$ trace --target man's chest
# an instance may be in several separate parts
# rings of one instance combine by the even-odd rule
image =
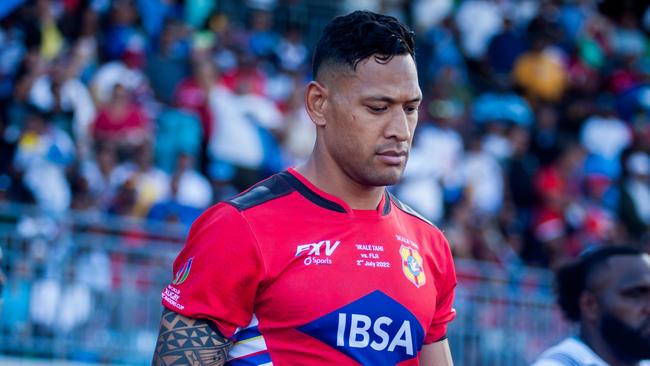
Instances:
[[[431,267],[436,265],[428,246],[432,245],[425,237],[409,231],[399,225],[390,222],[381,224],[362,222],[344,224],[316,225],[296,225],[290,230],[279,232],[269,242],[260,244],[267,269],[267,276],[259,290],[255,312],[271,327],[301,327],[311,323],[321,329],[349,335],[356,328],[378,333],[390,331],[397,335],[405,322],[411,325],[428,324],[434,314],[437,294],[434,273]]]

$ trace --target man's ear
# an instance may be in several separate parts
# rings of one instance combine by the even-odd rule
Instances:
[[[584,319],[592,323],[597,322],[600,317],[600,306],[597,299],[595,294],[589,291],[583,291],[579,298],[579,304],[581,316]]]
[[[307,112],[314,123],[317,127],[323,127],[326,125],[325,110],[329,101],[328,100],[329,95],[327,88],[323,85],[316,81],[311,81],[307,86],[305,92],[305,103]]]

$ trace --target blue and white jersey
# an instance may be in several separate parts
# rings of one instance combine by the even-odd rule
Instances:
[[[569,337],[556,345],[543,352],[540,356],[531,366],[611,366],[601,358],[588,346],[577,337]],[[642,361],[639,366],[650,366],[650,361]]]

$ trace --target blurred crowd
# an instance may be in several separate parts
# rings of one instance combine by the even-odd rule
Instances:
[[[306,19],[279,26],[274,20],[276,1],[249,1],[244,4],[246,22],[241,22],[220,9],[217,2],[193,0],[11,0],[0,4],[0,201],[34,204],[57,216],[70,211],[117,215],[190,225],[203,209],[240,191],[268,175],[303,161],[310,154],[316,132],[304,109],[302,95],[310,76],[311,45],[304,36]],[[408,20],[416,31],[417,60],[424,101],[420,109],[420,122],[403,182],[392,188],[396,195],[445,230],[456,257],[552,267],[590,247],[623,243],[650,246],[650,11],[640,2],[580,0],[468,0],[364,1],[362,6]],[[341,13],[362,3],[341,2]]]

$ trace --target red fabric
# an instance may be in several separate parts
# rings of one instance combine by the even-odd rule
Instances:
[[[149,124],[148,119],[144,111],[138,105],[132,104],[122,113],[117,113],[109,106],[101,109],[96,118],[94,125],[94,137],[100,139],[105,138],[119,138],[123,137],[131,132],[140,131],[149,129]]]
[[[610,84],[610,90],[616,94],[621,93],[634,87],[638,85],[642,82],[642,78],[635,71],[627,69],[618,69],[613,72],[609,80]]]
[[[67,11],[71,12],[76,11],[80,4],[80,0],[64,0],[63,3],[63,5],[66,10]]]
[[[567,185],[555,168],[549,167],[539,171],[535,178],[535,187],[539,195],[544,199],[553,198],[566,195],[567,191]]]
[[[222,78],[224,85],[232,91],[237,91],[238,87],[241,83],[249,83],[250,93],[262,96],[266,96],[266,79],[263,73],[259,72],[258,70],[240,69],[235,69],[234,71],[224,74]]]
[[[583,230],[585,234],[591,238],[593,238],[597,241],[608,239],[614,226],[614,224],[610,216],[607,212],[600,207],[596,206],[589,206],[586,211],[586,215],[583,224]]]
[[[348,353],[337,345],[331,346],[300,328],[325,318],[334,320],[316,328],[334,339],[341,335],[341,316],[348,316],[346,324],[350,326],[354,312],[367,312],[359,316],[375,319],[384,312],[394,326],[414,316],[409,334],[414,336],[419,329],[422,336],[419,344],[413,343],[414,354],[398,365],[418,365],[417,352],[422,345],[440,340],[446,334],[447,324],[456,316],[452,306],[456,277],[449,245],[439,229],[403,211],[393,203],[388,214],[383,213],[384,202],[380,203],[378,210],[351,210],[342,200],[321,191],[295,172],[289,171],[302,182],[305,189],[344,208],[346,212],[339,212],[320,206],[297,190],[242,211],[223,202],[207,210],[193,225],[187,243],[174,263],[175,280],[163,291],[163,306],[188,317],[210,319],[228,337],[238,338],[238,329],[248,326],[254,314],[267,350],[255,351],[255,357],[268,352],[273,363],[281,365],[347,365],[356,364]],[[362,300],[380,291],[382,298],[390,298],[391,307],[402,309],[396,312]],[[377,360],[377,350],[367,346],[347,349],[368,356],[363,360]],[[420,256],[421,267],[408,267],[412,256]],[[367,332],[378,342],[377,334],[371,326]],[[398,346],[392,352],[402,352],[408,347]],[[358,306],[355,311],[340,310],[351,306]],[[386,339],[397,336],[386,331]],[[384,264],[365,265],[366,261]],[[410,279],[407,273],[418,275]]]
[[[546,241],[565,236],[566,234],[566,224],[562,213],[542,209],[537,212],[534,224],[535,234],[538,239],[545,242]]]

